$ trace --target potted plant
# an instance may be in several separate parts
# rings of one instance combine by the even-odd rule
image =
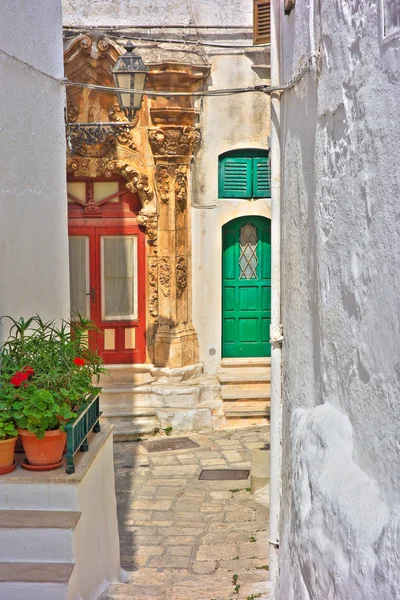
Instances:
[[[93,384],[93,377],[105,371],[99,356],[88,347],[88,333],[96,327],[92,322],[78,315],[67,321],[62,320],[58,325],[53,321],[45,322],[37,315],[25,321],[24,319],[15,320],[10,317],[12,324],[9,337],[0,349],[1,370],[0,375],[0,399],[9,409],[17,426],[26,455],[27,462],[23,466],[34,469],[54,468],[62,464],[62,456],[66,440],[65,424],[76,416],[76,412],[97,389]]]
[[[14,420],[8,407],[4,405],[4,407],[0,401],[0,474],[9,473],[15,469],[15,465],[14,456],[15,446],[18,436],[18,432]]]

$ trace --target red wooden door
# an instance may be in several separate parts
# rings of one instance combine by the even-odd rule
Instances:
[[[98,350],[106,364],[125,363],[141,363],[145,361],[145,242],[143,233],[128,210],[126,215],[119,215],[114,201],[109,214],[103,209],[102,215],[95,218],[76,214],[76,207],[70,207],[69,234],[71,309],[87,316],[94,321],[99,331],[92,334],[91,342]],[[122,205],[124,201],[132,202],[131,194],[126,190],[117,198]],[[97,183],[95,179],[88,183],[89,188]],[[83,212],[86,207],[82,204]]]

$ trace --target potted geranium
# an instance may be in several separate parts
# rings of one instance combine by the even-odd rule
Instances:
[[[8,473],[14,470],[15,468],[14,454],[16,441],[17,441],[18,433],[15,422],[11,415],[10,411],[4,403],[0,402],[0,474]]]
[[[88,347],[88,333],[95,328],[92,322],[78,315],[73,320],[61,321],[58,325],[54,322],[43,322],[37,315],[27,320],[10,318],[12,323],[9,337],[0,349],[1,370],[0,375],[0,398],[10,411],[17,426],[26,455],[27,462],[22,465],[34,469],[54,468],[62,463],[62,456],[66,440],[64,425],[76,416],[76,412],[87,400],[88,396],[97,390],[93,383],[93,377],[105,371],[100,357]]]

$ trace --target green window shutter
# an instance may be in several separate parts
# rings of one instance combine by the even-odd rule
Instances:
[[[252,158],[236,157],[226,157],[220,160],[219,185],[219,196],[223,198],[248,198],[252,197]]]
[[[270,178],[270,172],[269,157],[258,157],[252,159],[253,163],[253,198],[267,197],[271,197]]]

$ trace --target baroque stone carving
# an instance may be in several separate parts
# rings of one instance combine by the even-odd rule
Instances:
[[[161,200],[164,204],[168,204],[169,202],[170,187],[171,179],[169,169],[169,167],[163,164],[157,166],[156,175],[156,181],[157,189],[159,196]]]
[[[137,218],[138,224],[144,227],[150,242],[151,241],[154,243],[157,237],[157,226],[158,216],[154,215],[139,214]]]
[[[76,122],[79,115],[79,108],[78,104],[74,101],[73,100],[69,100],[67,104],[67,121],[70,123]]]
[[[149,129],[149,141],[154,155],[172,156],[177,155],[189,156],[193,154],[195,147],[200,139],[200,133],[198,129],[190,126],[169,126],[171,127],[155,128]]]
[[[112,177],[115,173],[125,178],[127,182],[126,187],[130,192],[139,194],[145,214],[141,215],[143,219],[143,223],[139,223],[145,226],[147,232],[152,232],[155,226],[155,234],[150,236],[156,238],[157,222],[154,191],[148,180],[147,175],[140,173],[133,167],[124,161],[112,160],[104,158],[86,158],[74,157],[67,160],[67,171],[72,173],[79,178],[81,176],[94,178],[103,176],[106,177]]]
[[[101,217],[102,213],[101,207],[97,204],[94,198],[94,191],[92,186],[90,186],[88,192],[88,201],[84,208],[84,211],[83,211],[86,216],[93,217]]]
[[[188,195],[187,186],[187,175],[188,167],[185,165],[179,165],[175,171],[175,190],[176,210],[180,209],[182,211],[186,208],[187,202],[187,193]]]
[[[92,38],[87,35],[83,35],[81,39],[80,40],[80,46],[83,52],[90,55],[91,51],[92,43]]]
[[[177,261],[176,268],[176,283],[178,295],[179,297],[182,296],[183,292],[187,286],[187,265],[185,257],[179,257]]]
[[[158,303],[157,280],[157,259],[154,257],[150,257],[148,265],[149,296],[149,311],[151,316],[156,320],[158,316]]]
[[[159,279],[162,292],[167,298],[170,294],[170,282],[171,272],[170,268],[169,259],[165,258],[160,258],[158,263],[159,271]]]
[[[127,186],[126,186],[128,190],[134,192],[138,192],[144,205],[152,202],[154,198],[154,191],[149,183],[147,175],[137,172],[133,167],[126,163],[123,168],[121,172],[122,176],[128,181]]]
[[[128,121],[124,113],[119,105],[115,104],[109,108],[108,113],[109,118],[111,122],[125,122],[129,123],[132,127],[136,126],[139,120],[139,115],[136,113],[131,122]]]
[[[72,126],[67,128],[67,139],[69,148],[72,153],[80,156],[95,157],[101,157],[113,151],[117,143],[117,137],[115,131],[104,131],[101,126],[94,126],[81,128]]]

